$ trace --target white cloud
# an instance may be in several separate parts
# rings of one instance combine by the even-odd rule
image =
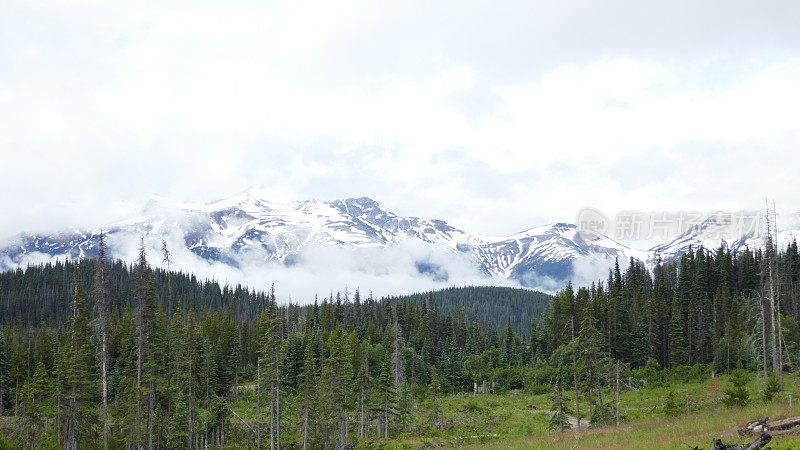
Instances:
[[[0,209],[10,218],[0,223],[0,235],[31,229],[46,231],[74,225],[97,226],[131,215],[151,192],[182,200],[212,200],[261,184],[282,197],[331,199],[339,197],[369,195],[400,214],[440,217],[468,230],[490,234],[507,234],[548,221],[571,221],[578,208],[592,204],[611,213],[621,209],[749,209],[761,207],[763,196],[775,196],[779,208],[793,208],[800,191],[791,168],[798,164],[800,89],[800,14],[792,2],[622,2],[603,2],[413,2],[394,4],[359,2],[187,2],[113,4],[101,2],[9,2],[0,18],[0,191]],[[765,174],[755,190],[741,181]],[[669,171],[641,163],[657,157]]]
[[[182,236],[170,234],[164,237],[170,250],[171,269],[193,273],[200,279],[214,280],[223,285],[243,285],[260,290],[267,290],[274,283],[280,302],[312,303],[315,296],[326,297],[332,292],[359,289],[364,296],[372,293],[375,297],[420,292],[454,286],[485,285],[520,287],[517,282],[503,278],[482,276],[477,270],[476,265],[463,257],[428,244],[408,241],[394,247],[376,248],[343,248],[337,247],[313,248],[299,254],[296,265],[288,266],[273,262],[264,262],[259,252],[254,252],[249,259],[245,256],[240,258],[241,268],[235,268],[221,262],[213,262],[200,258],[185,247]],[[113,256],[133,264],[139,255],[139,236],[119,234],[110,235],[108,245]],[[145,248],[148,260],[153,266],[164,267],[161,250],[161,236],[145,238]],[[31,253],[21,258],[18,265],[41,264],[61,259],[40,253]],[[420,261],[428,262],[437,271],[435,275],[421,273],[416,264]],[[559,288],[560,284],[550,281],[534,287],[548,292]]]

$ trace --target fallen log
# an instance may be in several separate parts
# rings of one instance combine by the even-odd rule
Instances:
[[[768,418],[762,418],[764,419],[759,419],[748,422],[745,426],[737,430],[740,437],[748,436],[762,433],[772,430],[768,423]]]
[[[768,433],[763,433],[759,438],[744,446],[733,444],[727,445],[717,438],[713,439],[712,444],[712,450],[761,450],[772,440],[772,436]]]
[[[772,436],[800,432],[800,416],[796,416],[788,418],[769,422],[767,418],[756,420],[749,422],[743,427],[737,430],[740,437],[758,435],[762,433],[769,432]]]
[[[767,424],[769,431],[778,431],[785,430],[793,428],[800,426],[800,417],[791,417],[785,419],[774,421]]]

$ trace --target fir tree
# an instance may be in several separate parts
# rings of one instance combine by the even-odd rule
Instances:
[[[58,383],[61,426],[63,430],[63,446],[70,450],[90,445],[97,436],[99,418],[97,412],[97,400],[98,395],[96,374],[90,369],[95,366],[94,347],[90,339],[93,334],[90,324],[80,282],[76,282],[75,294],[72,305],[72,316],[65,331],[66,338],[59,355],[58,368]]]
[[[4,336],[0,332],[0,416],[4,416],[10,401],[11,386],[10,367],[10,363]]]
[[[426,397],[428,405],[430,426],[434,428],[439,428],[442,420],[442,412],[441,399],[443,386],[442,385],[442,380],[434,368],[431,374],[430,381],[427,388]]]
[[[385,358],[379,375],[375,380],[374,395],[375,401],[374,408],[378,416],[378,426],[379,434],[383,431],[383,437],[388,438],[392,418],[397,414],[397,394],[395,385],[393,381],[390,358]]]
[[[164,448],[177,450],[190,447],[188,421],[189,414],[188,407],[184,393],[179,391],[176,397],[175,404],[170,417],[165,438]]]
[[[43,435],[49,431],[49,421],[55,414],[55,407],[52,397],[53,390],[52,383],[47,374],[43,364],[40,360],[32,377],[27,387],[23,412],[21,419],[21,424],[17,430],[24,435],[23,442],[30,443],[33,448],[38,447],[39,442]]]
[[[677,401],[675,392],[673,390],[669,390],[665,398],[663,410],[665,415],[669,417],[676,417],[682,413],[682,409],[681,405]]]
[[[683,311],[677,298],[672,299],[671,318],[669,325],[669,359],[671,368],[687,363],[686,346],[685,348],[684,334]]]
[[[103,448],[108,449],[109,418],[108,413],[108,389],[109,343],[109,295],[107,271],[107,249],[105,239],[105,233],[101,231],[98,244],[98,255],[95,262],[94,287],[94,306],[97,319],[98,354],[98,363],[100,367],[101,389],[101,409],[100,413],[102,424]]]
[[[724,389],[724,393],[721,402],[727,406],[734,406],[743,407],[748,405],[751,399],[747,386],[749,379],[748,373],[741,369],[736,369],[731,374],[728,381],[729,385]]]
[[[313,351],[313,342],[310,337],[311,333],[310,331],[306,340],[301,378],[301,422],[302,444],[304,450],[314,446],[314,439],[313,426],[314,412],[313,410],[316,398],[317,382],[317,371]]]
[[[564,395],[560,384],[556,383],[553,387],[551,397],[551,403],[549,423],[549,428],[553,430],[562,430],[571,428],[571,424],[569,420],[569,415],[571,411],[568,406],[568,402]]]

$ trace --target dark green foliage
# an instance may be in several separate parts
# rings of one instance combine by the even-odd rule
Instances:
[[[723,404],[730,407],[733,406],[743,407],[748,405],[751,399],[750,394],[747,388],[747,384],[750,378],[747,372],[741,369],[736,369],[731,374],[727,385],[724,390],[724,394],[721,400]]]
[[[560,385],[556,384],[551,395],[551,403],[549,423],[550,430],[562,430],[571,428],[570,417],[571,412],[569,405],[569,400],[564,396],[563,391]]]
[[[635,379],[642,381],[646,384],[647,387],[662,387],[666,385],[667,381],[667,373],[661,369],[657,361],[651,358],[644,367],[633,370],[632,374]]]
[[[442,379],[434,369],[431,375],[430,383],[427,385],[426,399],[428,403],[428,408],[430,412],[429,419],[430,426],[437,429],[440,425],[442,414],[441,404],[442,388]]]
[[[764,402],[769,402],[773,400],[782,389],[778,380],[772,373],[768,378],[765,386],[761,393],[761,397]]]
[[[486,411],[485,407],[481,406],[477,401],[472,400],[465,404],[464,408],[464,412],[470,414],[478,414],[482,413]]]
[[[616,419],[614,408],[609,403],[593,402],[592,405],[592,409],[590,419],[591,426],[596,427],[614,424]]]
[[[669,377],[674,381],[683,383],[703,381],[709,378],[713,368],[709,365],[705,364],[697,364],[690,366],[684,365],[673,368],[669,373]]]
[[[64,339],[58,356],[57,377],[60,411],[58,420],[63,431],[63,446],[69,449],[84,447],[95,441],[99,432],[98,399],[99,390],[96,373],[95,348],[91,339],[93,334],[90,323],[81,285],[79,281],[76,285],[74,298],[72,304],[72,314],[64,333]]]
[[[55,417],[56,410],[53,398],[53,384],[45,370],[43,363],[40,361],[26,389],[20,422],[17,427],[17,432],[20,436],[20,440],[36,445],[44,437],[42,431],[47,431],[50,427],[50,420]]]
[[[687,355],[684,338],[685,328],[684,324],[683,311],[677,297],[671,300],[671,312],[669,326],[669,359],[670,367],[676,367],[686,364],[687,360]]]
[[[466,318],[479,324],[483,327],[490,329],[502,329],[510,322],[512,329],[519,335],[528,338],[531,330],[530,325],[533,319],[538,320],[550,304],[551,296],[543,293],[529,290],[498,287],[454,287],[446,289],[400,297],[389,297],[389,302],[411,302],[418,306],[429,304],[434,306],[439,314],[446,315],[454,315],[457,311],[462,310]]]
[[[751,345],[757,338],[754,315],[749,310],[748,289],[761,289],[762,253],[694,250],[676,262],[659,265],[651,274],[636,260],[610,271],[608,279],[576,290],[570,284],[552,298],[526,290],[469,287],[381,300],[338,292],[307,306],[277,304],[273,290],[262,292],[198,281],[190,275],[149,268],[143,254],[139,264],[68,262],[0,273],[0,413],[18,416],[16,439],[44,448],[54,445],[68,448],[102,446],[99,347],[99,297],[107,298],[109,448],[255,447],[260,436],[261,444],[291,448],[351,447],[378,437],[391,438],[425,421],[433,428],[448,426],[441,411],[444,394],[472,392],[474,385],[496,392],[516,389],[553,395],[553,427],[562,429],[578,398],[582,416],[589,416],[594,426],[615,422],[613,395],[615,358],[620,360],[622,389],[706,380],[713,371],[725,373],[740,367],[758,367],[760,356]],[[798,351],[800,304],[789,294],[780,296],[786,354]],[[800,282],[800,256],[792,245],[777,264],[782,293]],[[737,405],[749,402],[745,375],[735,370],[725,391],[725,404]],[[243,418],[235,416],[228,405],[239,398],[257,406]],[[671,393],[665,400],[665,415],[682,409]],[[774,398],[777,381],[770,380],[762,398]],[[484,414],[474,403],[466,405],[466,414]],[[174,315],[167,317],[168,297],[172,299]],[[108,285],[104,290],[94,286],[101,277]],[[101,266],[106,276],[96,276]]]
[[[177,450],[186,448],[189,444],[188,423],[188,406],[183,392],[179,392],[176,398],[175,404],[172,411],[167,428],[164,446],[167,449],[173,449]]]
[[[670,390],[665,397],[663,410],[665,415],[669,417],[675,417],[679,415],[684,411],[677,399],[674,391]]]
[[[0,416],[4,415],[10,404],[10,399],[12,390],[12,386],[10,374],[10,362],[3,333],[0,333]]]

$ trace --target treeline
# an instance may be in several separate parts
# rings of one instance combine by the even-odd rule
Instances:
[[[389,302],[399,303],[414,302],[417,306],[428,305],[434,305],[439,314],[459,314],[462,310],[469,321],[477,321],[485,329],[504,329],[510,318],[512,330],[527,339],[530,335],[532,320],[538,321],[549,307],[552,296],[544,293],[525,289],[501,287],[452,287],[441,290],[387,298]]]
[[[534,326],[533,346],[547,359],[559,347],[572,342],[588,323],[595,331],[600,351],[632,367],[643,367],[650,359],[663,368],[699,364],[713,364],[718,373],[740,367],[754,369],[793,367],[797,365],[797,350],[800,343],[798,285],[800,278],[800,259],[796,242],[792,242],[784,252],[771,251],[747,250],[734,254],[724,247],[711,251],[699,248],[670,263],[657,265],[651,274],[640,261],[631,260],[623,273],[618,265],[610,272],[607,280],[574,290],[571,284],[554,296],[551,308],[541,326]]]
[[[709,373],[744,368],[778,373],[797,364],[800,260],[796,243],[784,251],[743,251],[697,249],[670,263],[658,264],[651,273],[637,261],[630,261],[624,271],[617,265],[604,280],[576,290],[570,285],[556,295],[541,321],[527,319],[530,330],[526,339],[508,315],[534,311],[541,303],[526,304],[524,292],[476,288],[380,300],[345,291],[305,306],[276,304],[274,291],[264,293],[201,282],[186,274],[152,269],[142,248],[138,262],[131,266],[107,261],[101,248],[98,259],[30,268],[0,275],[0,308],[4,322],[0,340],[0,417],[0,432],[17,446],[40,448],[197,448],[201,447],[350,448],[360,442],[394,437],[411,429],[421,432],[443,426],[442,396],[449,393],[519,389],[552,395],[552,427],[567,428],[572,417],[589,417],[595,426],[625,419],[617,401],[620,389],[707,377]],[[504,326],[498,327],[490,306],[470,307],[477,302],[499,305]]]
[[[592,426],[621,422],[625,417],[619,401],[620,390],[705,379],[714,373],[735,372],[740,380],[744,370],[763,372],[762,397],[770,400],[782,387],[782,372],[797,367],[797,350],[800,343],[798,288],[800,277],[800,257],[795,241],[780,253],[770,238],[764,250],[746,250],[735,254],[724,247],[711,251],[701,248],[688,252],[676,261],[658,264],[650,273],[640,261],[631,260],[623,272],[616,262],[607,279],[576,290],[569,284],[553,298],[551,307],[541,324],[533,323],[530,344],[533,366],[524,373],[525,387],[530,391],[551,394],[550,426],[554,429],[569,429],[571,417],[589,417]],[[741,401],[726,390],[724,404],[741,405]]]
[[[278,305],[274,293],[222,288],[212,282],[199,282],[190,275],[152,269],[142,246],[138,262],[131,266],[105,260],[104,246],[95,260],[32,267],[0,275],[0,307],[4,323],[0,339],[0,416],[8,416],[12,421],[0,421],[3,436],[22,448],[162,448],[239,447],[350,448],[360,440],[392,437],[414,426],[438,427],[442,425],[440,399],[445,393],[472,391],[475,382],[503,378],[502,372],[513,373],[532,364],[534,355],[528,342],[513,330],[509,316],[501,329],[484,327],[464,313],[468,303],[442,314],[429,294],[428,301],[362,298],[360,292],[337,294],[308,306]],[[477,288],[466,288],[475,299],[492,301]],[[513,386],[497,383],[496,389]]]
[[[0,273],[0,323],[23,323],[27,326],[59,326],[67,321],[71,313],[70,301],[74,294],[76,280],[92,292],[96,267],[94,260],[58,261],[51,264],[34,265]],[[156,300],[159,306],[166,309],[186,311],[190,309],[201,315],[209,312],[223,311],[231,315],[239,322],[253,317],[263,310],[268,300],[268,293],[256,291],[240,285],[232,286],[221,286],[215,281],[199,279],[191,273],[169,271],[159,268],[150,269],[156,291]],[[105,262],[107,298],[108,307],[119,315],[126,307],[135,307],[135,266],[117,260]]]

